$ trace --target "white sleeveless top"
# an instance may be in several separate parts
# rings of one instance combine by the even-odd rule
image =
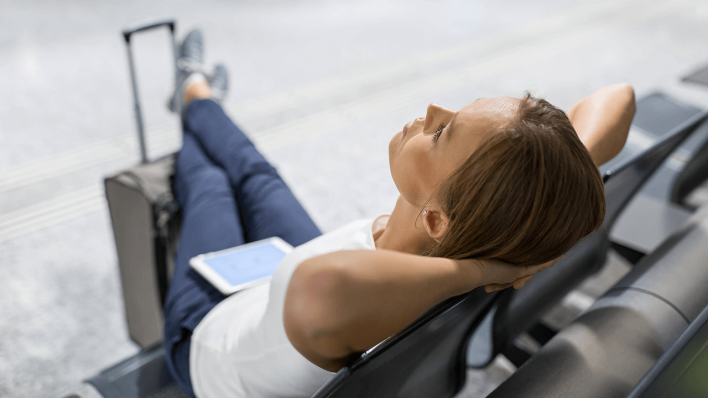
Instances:
[[[311,363],[293,347],[286,335],[283,322],[285,294],[293,273],[298,265],[309,258],[340,250],[376,250],[372,233],[372,220],[360,220],[321,236],[296,248],[284,258],[278,266],[270,283],[239,292],[225,299],[209,312],[196,328],[191,338],[190,361],[190,373],[193,389],[198,398],[227,397],[310,397],[335,374],[322,369]]]

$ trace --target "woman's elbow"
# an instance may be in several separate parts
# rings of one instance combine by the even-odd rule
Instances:
[[[636,104],[635,93],[633,88],[630,84],[625,82],[614,85],[613,89],[615,95],[623,105],[626,113],[633,117],[636,110]]]
[[[283,318],[286,333],[291,341],[297,348],[298,342],[302,345],[311,345],[313,341],[321,339],[337,329],[337,313],[338,293],[342,291],[344,276],[339,267],[324,265],[316,259],[311,259],[305,261],[298,266],[290,282],[286,293]]]

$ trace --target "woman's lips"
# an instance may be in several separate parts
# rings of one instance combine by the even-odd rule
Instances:
[[[409,122],[403,127],[402,134],[402,139],[405,138],[408,131],[412,123],[413,122]]]

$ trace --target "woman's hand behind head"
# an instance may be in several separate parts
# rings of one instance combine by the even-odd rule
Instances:
[[[516,289],[521,288],[533,278],[535,274],[551,267],[562,258],[562,256],[550,261],[539,265],[531,266],[522,266],[510,264],[503,261],[495,260],[466,260],[473,262],[474,266],[479,267],[482,277],[479,284],[484,286],[487,293],[508,288],[512,286]]]

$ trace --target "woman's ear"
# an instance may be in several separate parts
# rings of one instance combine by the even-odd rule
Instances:
[[[421,214],[423,225],[429,236],[439,243],[447,231],[449,220],[448,216],[436,206],[428,205]]]

